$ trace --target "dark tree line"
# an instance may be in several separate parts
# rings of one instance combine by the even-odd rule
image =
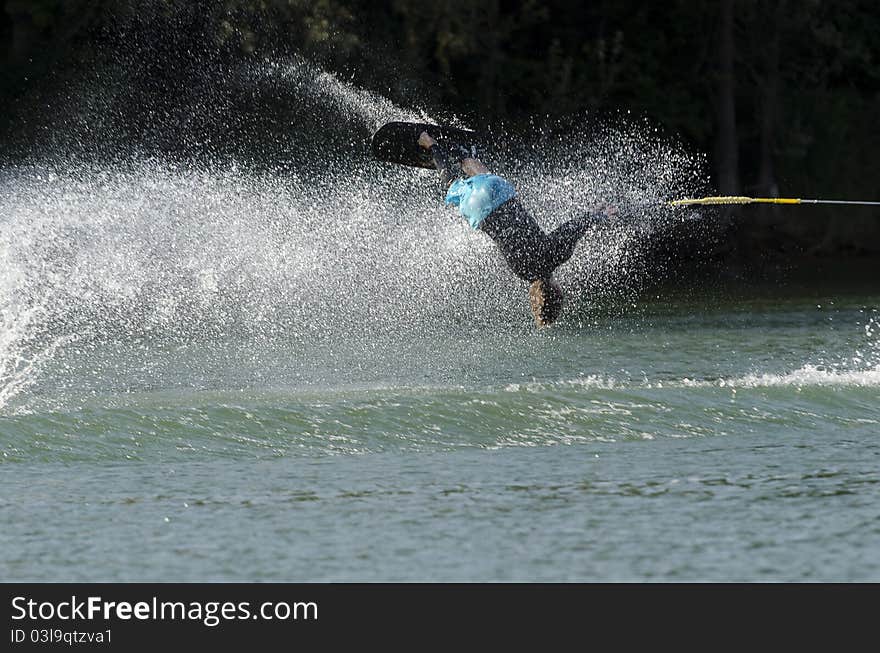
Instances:
[[[880,7],[875,0],[668,0],[662,3],[631,0],[502,0],[426,2],[419,0],[223,0],[204,4],[178,0],[3,0],[0,16],[0,53],[3,63],[2,101],[12,116],[20,99],[72,61],[86,62],[96,50],[137,38],[156,41],[156,51],[210,52],[227,60],[296,52],[403,104],[428,106],[464,117],[472,125],[501,123],[521,131],[584,114],[626,110],[649,118],[711,157],[715,185],[721,194],[880,199],[880,127]],[[756,218],[774,226],[776,245],[791,237],[810,246],[880,252],[880,217],[867,210],[848,213],[849,225],[841,228],[825,213],[813,221],[766,211]]]

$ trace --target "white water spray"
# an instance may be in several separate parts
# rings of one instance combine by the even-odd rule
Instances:
[[[183,343],[234,337],[247,339],[284,338],[304,349],[314,342],[344,339],[368,352],[377,334],[437,333],[447,338],[451,330],[489,329],[519,333],[531,329],[524,285],[509,272],[488,237],[472,230],[448,207],[441,206],[435,173],[378,163],[365,156],[366,147],[332,155],[333,165],[321,166],[328,154],[316,139],[309,169],[282,160],[268,170],[253,170],[238,164],[189,163],[131,154],[107,165],[52,160],[6,170],[0,178],[1,256],[0,303],[5,328],[0,347],[0,409],[33,384],[60,349],[81,348],[84,356],[108,340],[164,339]],[[524,203],[548,229],[599,200],[617,202],[623,210],[618,225],[589,234],[559,274],[577,306],[578,297],[617,286],[626,277],[640,237],[654,229],[664,215],[652,200],[677,195],[687,183],[699,184],[700,162],[650,134],[625,129],[611,131],[585,148],[560,141],[544,143],[532,156],[487,162],[517,185]],[[251,71],[254,78],[276,75],[290,85],[290,93],[306,95],[310,110],[331,110],[348,121],[327,128],[351,130],[351,140],[364,139],[375,126],[392,119],[431,121],[423,112],[407,110],[303,62],[276,62]]]

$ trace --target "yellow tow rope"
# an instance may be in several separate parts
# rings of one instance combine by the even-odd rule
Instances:
[[[718,197],[707,197],[696,199],[687,198],[667,202],[667,205],[675,207],[693,205],[731,205],[756,203],[775,204],[786,204],[790,205],[807,203],[814,204],[831,204],[864,205],[879,206],[880,202],[876,201],[823,200],[815,199],[781,198],[754,198],[742,196],[720,196]]]

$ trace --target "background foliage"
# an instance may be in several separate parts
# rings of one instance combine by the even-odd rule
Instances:
[[[541,125],[563,125],[574,117],[624,111],[646,118],[710,157],[715,187],[720,193],[880,200],[880,128],[880,10],[875,0],[744,0],[641,2],[633,0],[510,0],[424,2],[419,0],[225,0],[203,4],[171,0],[2,0],[0,43],[2,117],[7,154],[21,152],[41,126],[41,107],[56,106],[45,99],[70,92],[69,81],[118,61],[117,84],[128,101],[118,108],[120,138],[139,139],[150,129],[145,114],[175,111],[172,99],[185,89],[211,100],[214,68],[235,61],[297,54],[402,104],[427,107],[440,117],[456,115],[473,125],[501,124],[523,134]],[[736,238],[753,250],[864,256],[880,254],[880,214],[869,209],[784,211],[753,208]],[[263,97],[262,116],[292,109]],[[138,56],[137,67],[125,64]]]

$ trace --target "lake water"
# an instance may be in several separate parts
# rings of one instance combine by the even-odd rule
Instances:
[[[378,339],[367,349],[357,338],[295,353],[284,338],[258,346],[247,342],[157,346],[146,353],[117,343],[89,357],[83,369],[57,358],[43,373],[44,382],[25,392],[36,407],[0,417],[2,498],[1,575],[5,580],[542,581],[851,581],[880,579],[880,395],[876,311],[880,297],[838,295],[820,310],[814,296],[781,300],[685,301],[639,305],[638,316],[607,317],[590,327],[562,323],[554,330],[511,334],[441,326],[427,334]],[[40,407],[42,393],[65,396],[66,406]]]

